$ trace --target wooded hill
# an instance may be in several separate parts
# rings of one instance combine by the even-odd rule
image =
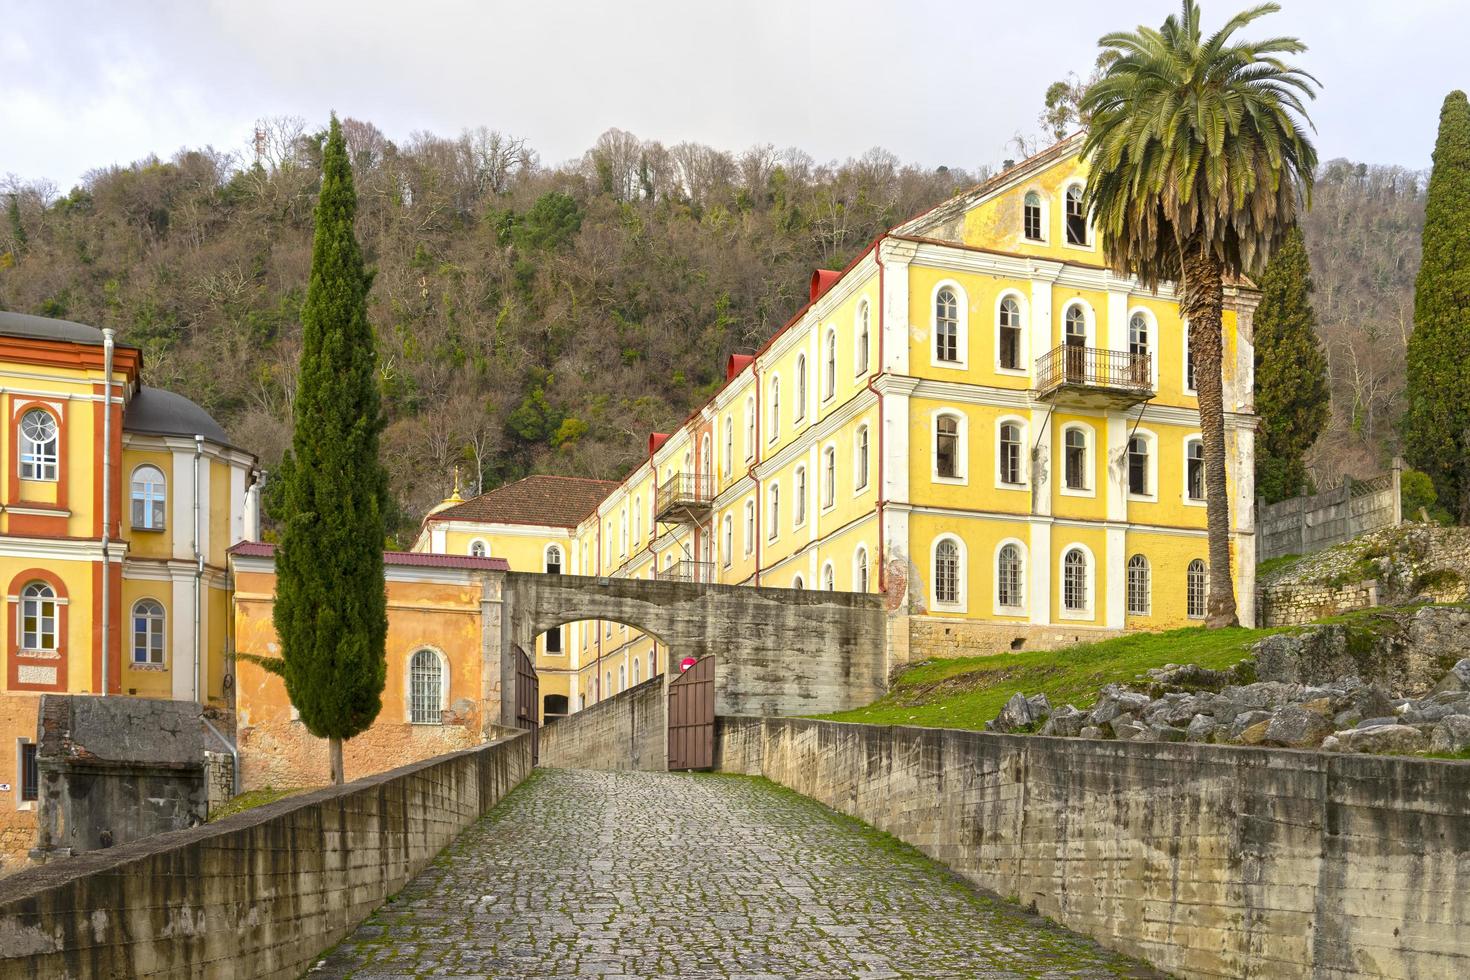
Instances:
[[[847,162],[820,164],[801,151],[759,146],[738,155],[688,143],[668,147],[610,130],[578,162],[546,166],[526,143],[481,128],[450,139],[422,133],[396,145],[369,123],[345,120],[360,202],[358,233],[376,277],[370,294],[388,422],[383,445],[397,506],[399,543],[410,540],[424,511],[448,492],[458,465],[468,493],[534,471],[616,478],[643,459],[647,432],[675,426],[720,385],[725,355],[757,347],[800,307],[812,268],[841,268],[883,230],[955,193],[986,174],[910,166],[878,148]],[[4,185],[6,217],[0,224],[0,307],[119,328],[120,340],[143,348],[148,381],[194,397],[270,469],[287,447],[322,138],[292,118],[265,121],[250,152],[235,155],[206,148],[96,172],[66,195],[47,185]],[[1334,422],[1315,452],[1318,479],[1376,470],[1394,450],[1423,210],[1423,174],[1334,160],[1324,166],[1304,232],[1312,259],[1317,308],[1331,363]]]

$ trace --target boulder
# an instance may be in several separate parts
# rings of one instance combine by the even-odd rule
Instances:
[[[1460,753],[1470,748],[1470,715],[1462,714],[1452,714],[1441,719],[1430,734],[1430,751],[1442,753]]]
[[[1100,727],[1093,725],[1084,725],[1078,733],[1078,738],[1089,739],[1102,739],[1105,735]]]
[[[1185,740],[1186,734],[1184,730],[1161,722],[1153,722],[1148,726],[1147,733],[1149,740],[1168,742],[1181,742]]]
[[[1324,737],[1332,732],[1331,724],[1323,712],[1305,705],[1288,705],[1278,710],[1271,718],[1264,734],[1264,742],[1274,745],[1293,748],[1317,747]]]
[[[1260,724],[1269,723],[1272,713],[1261,710],[1252,710],[1240,713],[1232,721],[1228,730],[1228,737],[1232,740],[1238,740],[1243,732],[1247,729]]]
[[[1156,668],[1146,671],[1146,675],[1155,683],[1166,688],[1181,688],[1189,690],[1219,691],[1230,682],[1231,675],[1225,671],[1218,671],[1192,664],[1180,665],[1169,664],[1162,668]]]
[[[1463,692],[1470,691],[1470,658],[1458,660],[1454,666],[1434,687],[1430,693],[1434,694]]]
[[[1239,744],[1252,746],[1263,744],[1270,724],[1270,720],[1263,720],[1245,727],[1234,738]]]
[[[986,731],[1002,733],[1012,733],[1031,727],[1037,719],[1033,711],[1032,703],[1022,694],[1018,692],[1009,699],[994,720],[986,724]]]
[[[1399,715],[1400,723],[1407,725],[1417,725],[1438,721],[1450,715],[1459,714],[1455,705],[1449,704],[1435,703],[1428,701],[1410,701]]]
[[[1083,727],[1085,714],[1072,705],[1068,704],[1060,707],[1051,712],[1046,722],[1041,729],[1040,734],[1059,737],[1075,737],[1079,735]]]
[[[1374,717],[1366,718],[1357,723],[1353,728],[1360,729],[1397,725],[1399,720],[1397,715],[1388,715],[1386,716]]]
[[[1049,717],[1053,710],[1048,698],[1045,694],[1038,694],[1026,699],[1027,703],[1034,721],[1041,721]]]
[[[1328,735],[1323,741],[1320,746],[1320,751],[1329,752],[1333,752],[1340,751],[1340,741],[1336,735]]]
[[[1203,743],[1212,741],[1218,725],[1214,719],[1204,714],[1197,714],[1190,722],[1186,730],[1186,740],[1190,742]]]
[[[1415,728],[1403,725],[1388,724],[1337,732],[1335,736],[1344,752],[1384,754],[1406,754],[1420,751],[1425,748],[1428,740],[1425,735]]]
[[[1131,740],[1148,731],[1145,727],[1136,721],[1132,715],[1124,714],[1115,718],[1107,724],[1106,728],[1111,731],[1113,738],[1120,740]]]
[[[1348,706],[1357,711],[1360,718],[1382,717],[1394,714],[1395,702],[1387,690],[1377,683],[1368,683],[1356,687],[1347,694]]]

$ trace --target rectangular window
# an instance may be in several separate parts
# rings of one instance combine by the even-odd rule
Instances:
[[[546,652],[549,654],[559,654],[563,652],[562,635],[562,629],[558,627],[547,632],[546,637]]]
[[[1128,484],[1130,493],[1136,495],[1145,495],[1149,494],[1148,485],[1148,462],[1147,449],[1141,439],[1136,438],[1131,441],[1128,456]]]
[[[20,743],[20,795],[19,799],[23,802],[32,802],[38,800],[39,794],[39,774],[37,758],[37,745],[29,742]]]
[[[958,437],[958,422],[951,416],[942,416],[937,422],[935,452],[937,475],[942,478],[957,478],[959,474],[958,461],[959,442]]]
[[[1018,328],[1003,325],[1000,329],[1000,363],[1002,368],[1009,370],[1020,370],[1020,351],[1021,333]]]

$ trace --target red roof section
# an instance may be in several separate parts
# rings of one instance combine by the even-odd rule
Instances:
[[[427,521],[461,521],[575,528],[604,499],[619,486],[618,482],[549,475],[534,475],[503,486],[428,516]]]
[[[496,571],[509,571],[507,559],[495,557],[481,558],[466,556],[393,551],[384,551],[385,564],[401,566],[450,568]],[[228,549],[228,553],[247,557],[274,558],[276,548],[275,544],[255,542],[239,542]]]

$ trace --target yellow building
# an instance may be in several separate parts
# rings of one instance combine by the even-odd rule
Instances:
[[[1108,270],[1082,204],[1086,173],[1075,136],[886,233],[845,270],[814,274],[809,303],[754,355],[732,357],[725,386],[674,433],[651,437],[648,459],[619,484],[589,484],[588,494],[544,524],[520,523],[511,537],[475,516],[480,498],[427,515],[415,551],[505,554],[514,569],[533,569],[547,547],[566,548],[564,572],[886,593],[891,612],[890,648],[897,661],[960,652],[1045,647],[1137,629],[1167,629],[1203,619],[1207,578],[1203,464],[1193,366],[1174,287],[1154,291]],[[1254,619],[1252,291],[1226,289],[1224,391],[1236,593],[1244,623]],[[560,671],[571,711],[663,669],[654,641],[616,623],[571,626],[561,667],[540,652],[538,669]]]
[[[0,867],[4,872],[31,843],[36,795],[34,752],[39,697],[46,692],[101,693],[182,699],[230,707],[227,548],[258,529],[254,457],[231,446],[223,430],[199,406],[180,396],[142,384],[140,351],[112,343],[111,332],[71,322],[0,311],[0,410],[6,423],[0,442],[4,487],[0,510],[0,577],[8,602],[4,671],[0,675]]]

